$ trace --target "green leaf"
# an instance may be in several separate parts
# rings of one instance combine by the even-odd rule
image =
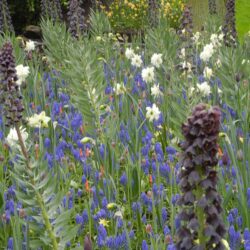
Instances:
[[[3,197],[1,193],[0,194],[0,211],[4,203]]]
[[[139,196],[139,182],[138,171],[136,167],[134,167],[132,173],[132,175],[133,185],[130,186],[134,187],[132,189],[132,195],[134,200],[137,200]]]
[[[79,229],[79,225],[76,226],[67,228],[67,229],[63,231],[62,240],[60,242],[62,246],[63,244],[63,246],[72,239],[76,236]]]

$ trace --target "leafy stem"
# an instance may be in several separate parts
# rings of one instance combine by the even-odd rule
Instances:
[[[47,231],[50,239],[51,239],[53,247],[54,250],[57,250],[58,248],[56,237],[53,232],[51,224],[49,220],[49,217],[46,211],[45,205],[41,195],[36,189],[35,192],[39,206],[41,209],[42,215],[45,225]],[[28,154],[26,146],[25,146],[23,138],[21,134],[19,126],[16,123],[15,127],[16,133],[17,131],[18,140],[20,144],[22,153],[25,158],[26,162],[27,169],[30,171],[32,170],[31,165]],[[35,186],[35,182],[34,178],[30,176],[30,180],[33,186]]]

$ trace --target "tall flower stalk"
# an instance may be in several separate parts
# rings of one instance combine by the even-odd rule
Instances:
[[[186,5],[183,12],[180,23],[180,27],[178,31],[179,36],[182,43],[181,47],[183,48],[179,51],[179,55],[182,60],[180,67],[184,72],[189,72],[192,70],[193,56],[193,39],[192,41],[193,33],[193,22],[191,9],[192,8],[187,5]]]
[[[226,14],[223,29],[222,29],[224,36],[224,42],[226,46],[232,47],[236,46],[237,38],[236,24],[235,9],[235,0],[227,0],[226,5]]]
[[[181,208],[178,218],[183,222],[177,232],[177,249],[225,249],[223,242],[223,237],[226,231],[221,216],[222,211],[221,202],[221,198],[217,191],[217,182],[218,180],[216,168],[218,161],[217,157],[218,147],[217,141],[219,132],[221,112],[218,107],[209,108],[206,104],[200,104],[195,107],[191,116],[182,127],[182,132],[186,140],[180,145],[183,151],[182,166],[179,173],[180,183],[180,189],[182,193],[178,202]]]
[[[5,43],[0,54],[0,65],[1,81],[0,90],[1,102],[4,106],[4,110],[6,121],[6,126],[12,126],[17,124],[21,122],[22,117],[22,113],[24,109],[22,102],[22,96],[19,87],[16,83],[18,79],[16,72],[15,65],[15,60],[12,54],[13,49],[11,43],[7,42],[9,43]]]
[[[185,41],[189,39],[193,36],[193,22],[192,18],[191,7],[190,7],[186,5],[181,18],[179,31],[178,32],[180,36],[181,39]]]
[[[1,34],[7,32],[7,31],[12,32],[14,32],[14,28],[13,27],[11,18],[7,2],[6,0],[1,0],[0,3],[0,32]]]
[[[19,86],[17,84],[18,79],[15,68],[15,59],[13,55],[13,48],[11,43],[8,42],[4,44],[2,49],[0,53],[0,72],[1,80],[0,91],[1,97],[0,104],[3,104],[4,108],[4,113],[7,125],[15,128],[22,153],[25,159],[27,171],[31,173],[33,172],[32,166],[24,140],[21,132],[19,127],[21,123],[22,115],[24,108],[22,102],[22,97]],[[37,201],[41,210],[42,217],[44,221],[45,226],[54,249],[58,249],[57,239],[52,229],[52,226],[49,219],[42,196],[36,189],[35,192]],[[35,180],[33,176],[29,174],[30,182],[35,187]]]
[[[217,14],[217,11],[216,0],[208,0],[209,12],[211,15],[216,14]]]
[[[83,34],[85,28],[84,17],[84,10],[81,6],[81,0],[70,0],[68,8],[68,19],[69,31],[74,38],[79,38],[79,36]]]
[[[63,16],[62,15],[62,10],[61,5],[59,0],[41,0],[41,14],[43,18],[49,18],[54,21],[54,22],[58,20],[62,20]]]

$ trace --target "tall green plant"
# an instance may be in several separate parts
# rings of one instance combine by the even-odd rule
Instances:
[[[78,107],[84,116],[84,120],[86,132],[90,133],[97,129],[101,130],[101,127],[99,118],[102,111],[100,108],[104,101],[103,91],[104,85],[104,75],[102,62],[98,60],[98,55],[95,48],[92,43],[88,38],[82,38],[78,40],[74,40],[67,31],[65,25],[57,23],[53,24],[52,22],[43,20],[41,24],[44,38],[45,51],[53,67],[57,69],[65,80],[68,82],[68,86],[71,92],[73,101],[75,106]]]

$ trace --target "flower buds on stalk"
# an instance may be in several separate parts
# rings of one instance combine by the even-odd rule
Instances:
[[[14,32],[14,28],[13,27],[11,18],[7,2],[6,0],[1,0],[0,3],[0,34],[5,33],[7,31]]]
[[[209,13],[212,15],[217,13],[216,2],[216,0],[208,0],[209,9]]]
[[[193,69],[192,62],[193,64],[193,39],[192,41],[193,35],[193,22],[192,18],[191,7],[190,7],[186,5],[181,18],[180,24],[180,28],[178,32],[181,42],[181,49],[178,54],[182,61],[178,67],[179,67],[181,71],[188,72],[188,73],[192,71]]]
[[[58,20],[62,20],[62,10],[61,5],[59,0],[41,0],[41,14],[43,18],[50,18],[54,22]]]
[[[41,11],[41,16],[44,18],[49,17],[50,10],[49,8],[49,4],[48,0],[41,0],[41,5],[40,3]]]
[[[178,32],[179,35],[182,40],[186,41],[193,36],[193,22],[192,18],[191,7],[187,6],[185,6],[185,8],[181,18],[180,28]]]
[[[60,0],[54,0],[54,8],[57,13],[58,19],[61,20],[63,19],[62,10]]]
[[[181,146],[183,151],[182,166],[179,173],[180,183],[179,183],[182,194],[177,203],[182,209],[178,216],[182,223],[177,232],[177,240],[176,249],[198,249],[202,250],[209,249],[225,249],[223,242],[223,237],[226,231],[221,216],[222,209],[220,196],[217,191],[216,187],[218,179],[215,167],[218,162],[217,156],[218,148],[217,140],[218,140],[221,113],[218,107],[209,108],[204,104],[199,104],[194,109],[191,117],[189,117],[187,123],[183,124],[182,128],[182,132],[185,138],[184,142]]]
[[[229,47],[234,46],[232,47],[236,46],[237,36],[236,26],[235,21],[235,0],[227,0],[226,7],[226,14],[223,29],[222,29],[224,36],[224,41],[225,45]]]
[[[79,38],[79,36],[83,34],[85,27],[86,26],[84,22],[84,10],[81,6],[81,1],[79,0],[70,0],[68,10],[68,14],[69,31],[74,38]]]
[[[1,79],[0,92],[0,104],[4,104],[4,109],[7,125],[8,126],[14,125],[20,122],[22,118],[22,113],[24,109],[22,102],[22,96],[20,92],[19,86],[17,84],[18,78],[16,73],[15,64],[15,60],[13,54],[13,49],[11,43],[7,42],[3,46],[0,52],[0,75]]]

